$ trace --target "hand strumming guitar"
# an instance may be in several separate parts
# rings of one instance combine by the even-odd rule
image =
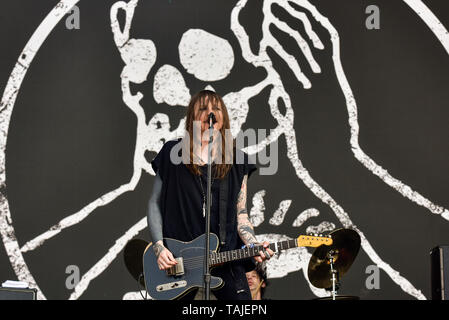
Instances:
[[[157,258],[157,263],[159,267],[160,270],[165,270],[177,264],[177,262],[170,251],[163,245],[163,241],[159,239],[153,247],[154,252]]]

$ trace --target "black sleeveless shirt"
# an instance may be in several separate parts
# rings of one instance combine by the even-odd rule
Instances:
[[[203,214],[203,204],[204,198],[207,194],[207,165],[200,166],[202,176],[197,176],[191,173],[184,163],[174,164],[170,159],[170,151],[182,139],[177,139],[165,143],[160,151],[151,163],[154,171],[159,173],[162,181],[161,206],[163,225],[163,237],[188,242],[205,233],[205,218]],[[256,169],[255,165],[249,163],[248,156],[243,154],[244,164],[233,164],[228,174],[228,194],[226,226],[226,243],[220,251],[239,249],[243,244],[237,232],[237,216],[236,209],[237,199],[243,179],[246,174],[250,176]],[[211,224],[209,229],[219,237],[219,198],[220,180],[216,178],[212,181],[211,190],[212,194],[211,217]],[[213,163],[212,168],[212,178],[215,166]],[[243,152],[239,150],[235,152]]]

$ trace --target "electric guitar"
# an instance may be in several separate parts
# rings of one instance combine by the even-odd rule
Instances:
[[[165,247],[170,250],[178,263],[174,266],[165,270],[160,270],[157,263],[157,258],[152,247],[152,243],[149,244],[145,250],[143,257],[143,268],[145,284],[147,292],[153,299],[160,300],[171,300],[182,296],[193,289],[203,287],[204,283],[204,266],[205,236],[204,234],[189,242],[182,242],[174,239],[164,238]],[[264,249],[262,245],[221,252],[217,252],[219,241],[218,237],[212,233],[210,235],[210,266],[213,267],[224,263],[253,257],[259,255],[260,251]],[[299,247],[318,247],[322,245],[330,246],[333,242],[330,237],[323,237],[302,235],[295,239],[272,243],[268,246],[274,253],[287,249]],[[210,287],[214,289],[218,288],[224,284],[222,278],[211,276]]]

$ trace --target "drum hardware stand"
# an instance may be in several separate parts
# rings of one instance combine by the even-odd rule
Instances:
[[[333,251],[335,250],[330,250],[327,255],[327,257],[329,261],[331,274],[332,290],[331,292],[332,296],[332,300],[336,300],[337,292],[339,288],[339,276],[338,271],[334,266],[335,259],[334,256],[339,252]]]
[[[350,229],[345,229],[341,228],[331,232],[327,237],[332,237],[333,242],[331,246],[326,246],[322,245],[316,248],[310,259],[308,269],[308,278],[312,285],[318,288],[322,288],[331,293],[330,297],[321,298],[324,300],[358,300],[358,297],[337,295],[340,285],[340,280],[348,271],[359,251],[361,242],[361,238],[357,231]]]

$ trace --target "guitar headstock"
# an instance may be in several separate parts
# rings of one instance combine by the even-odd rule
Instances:
[[[332,238],[329,236],[322,236],[304,235],[300,235],[297,239],[297,244],[299,248],[300,246],[307,247],[318,247],[322,245],[330,246],[333,242]]]

